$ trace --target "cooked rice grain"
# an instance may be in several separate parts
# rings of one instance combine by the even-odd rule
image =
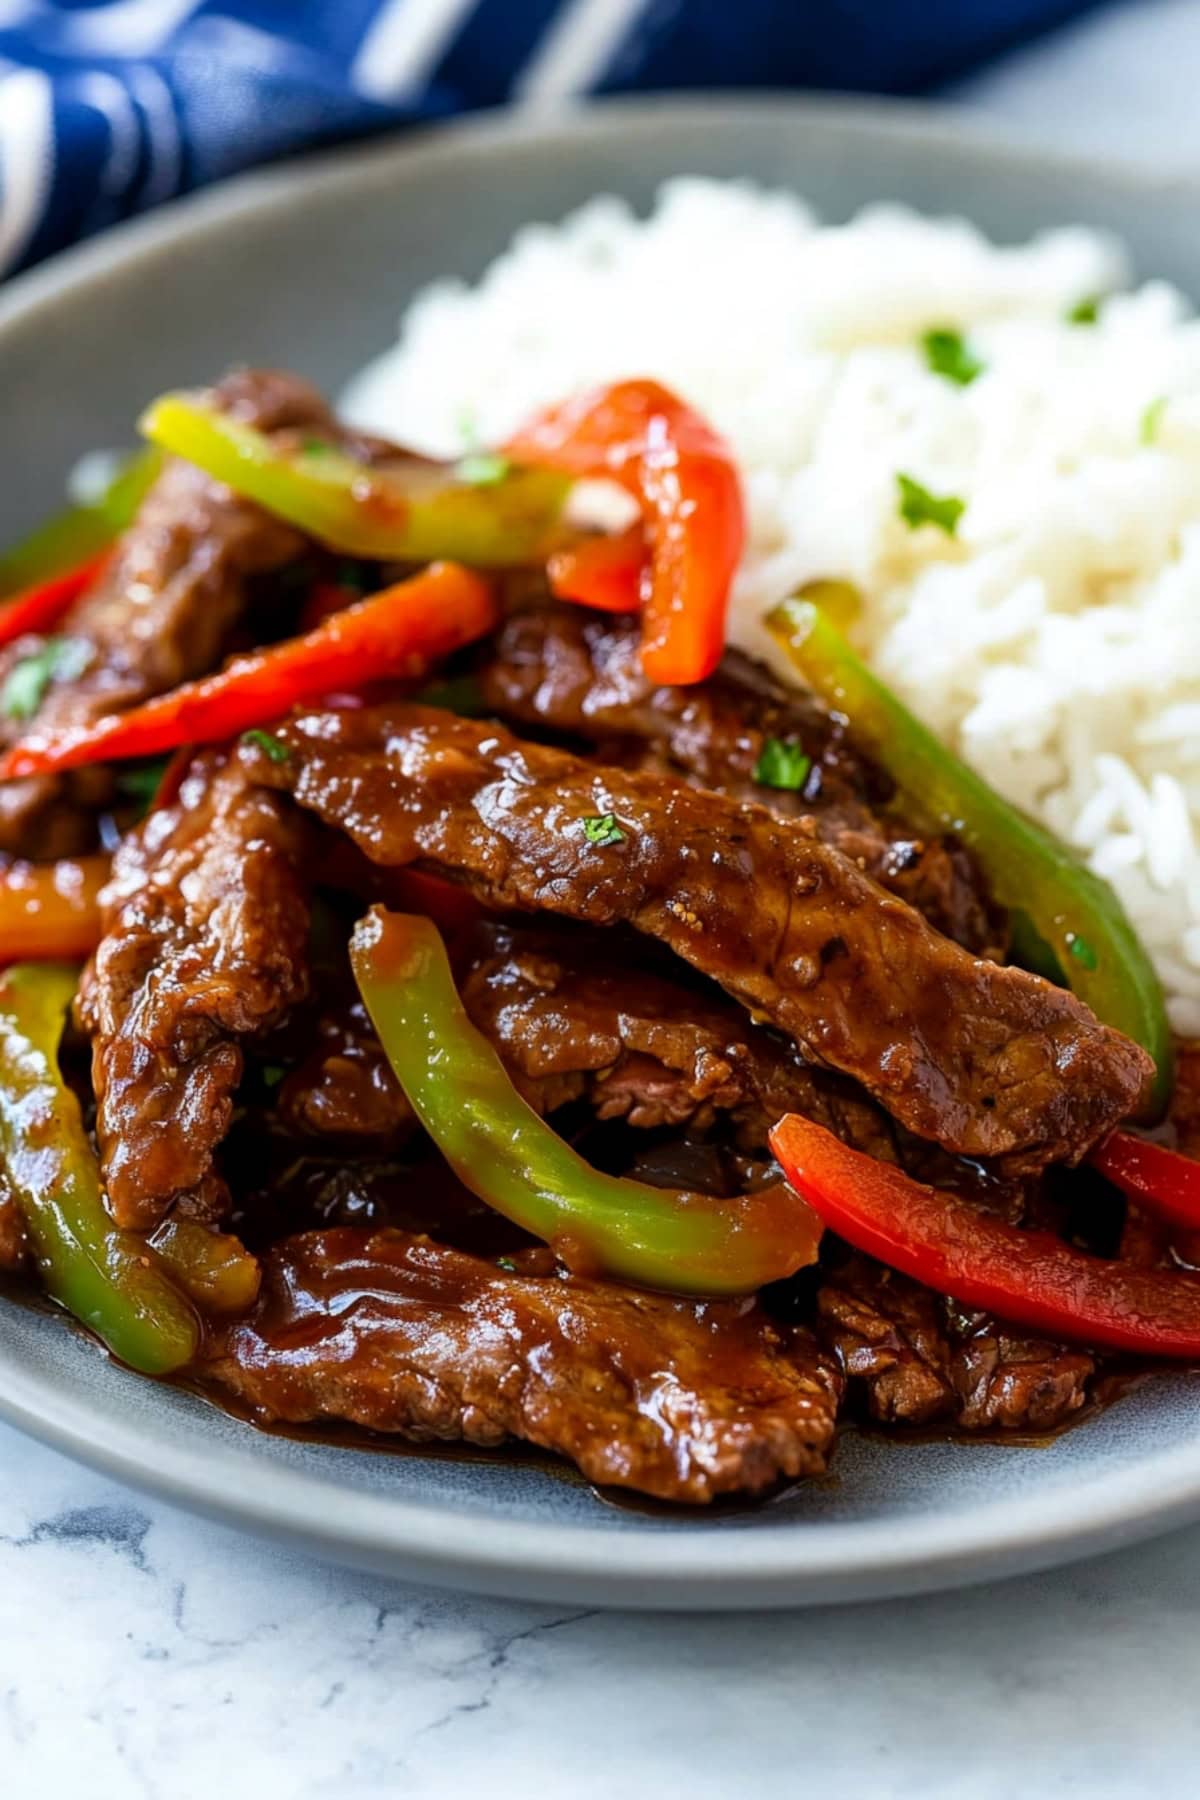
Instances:
[[[752,537],[731,610],[733,640],[763,653],[762,614],[778,598],[814,577],[850,578],[868,597],[857,635],[878,671],[990,781],[1078,846],[1119,891],[1166,981],[1175,1028],[1200,1036],[1200,330],[1183,298],[1160,282],[1119,293],[1126,271],[1120,249],[1089,230],[1061,230],[1014,249],[992,246],[970,226],[878,206],[843,226],[823,226],[793,197],[689,178],[668,184],[646,222],[612,199],[597,199],[558,226],[528,227],[474,288],[444,282],[420,295],[405,317],[400,344],[362,372],[345,398],[354,419],[441,455],[504,438],[532,408],[601,380],[652,374],[683,392],[728,434],[745,473]],[[898,473],[967,503],[956,533],[906,526],[898,512]],[[964,387],[929,369],[920,337],[939,326],[964,333],[984,372]],[[1095,325],[1068,322],[1077,301],[1107,292]]]

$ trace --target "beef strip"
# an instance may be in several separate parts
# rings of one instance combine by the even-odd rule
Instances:
[[[767,1130],[787,1111],[802,1111],[869,1153],[889,1159],[895,1156],[885,1117],[851,1084],[807,1062],[785,1038],[753,1024],[741,1007],[651,966],[635,953],[614,958],[601,934],[580,929],[484,922],[456,947],[461,994],[469,1015],[499,1050],[525,1097],[543,1114],[581,1098],[604,1120],[621,1119],[638,1128],[673,1126],[705,1131],[721,1113],[730,1117],[747,1147],[765,1148]]]
[[[1101,1024],[1075,997],[1021,970],[972,958],[815,835],[807,821],[778,819],[764,809],[518,740],[503,729],[408,703],[293,716],[278,729],[288,755],[276,762],[251,745],[238,752],[258,781],[289,790],[330,825],[343,827],[370,859],[386,866],[417,862],[463,882],[498,909],[549,911],[603,926],[626,922],[670,948],[825,1064],[853,1077],[907,1129],[961,1155],[1020,1157],[1026,1166],[1078,1158],[1117,1120],[1134,1109],[1152,1077],[1144,1051]],[[585,824],[618,820],[619,841],[596,845]]]
[[[283,1082],[279,1092],[279,1116],[287,1128],[302,1138],[333,1138],[351,1145],[368,1145],[376,1152],[400,1145],[410,1134],[415,1123],[413,1113],[397,1082],[361,1001],[347,997],[320,1013],[312,1030],[313,1046]]]
[[[33,729],[55,730],[84,724],[131,707],[215,666],[244,607],[250,581],[297,558],[305,548],[302,536],[185,462],[169,460],[107,566],[58,629],[91,649],[82,671],[68,680],[50,683],[33,720],[0,718],[0,747],[6,747]],[[85,847],[93,837],[92,811],[112,795],[108,771],[84,770],[0,784],[0,851],[40,857],[64,855]],[[282,374],[240,372],[215,389],[215,401],[232,416],[273,433],[330,421],[324,403],[303,381]],[[27,635],[0,652],[0,688],[13,667],[43,647],[46,639]]]
[[[751,1302],[692,1303],[577,1278],[529,1278],[416,1236],[342,1228],[288,1239],[267,1256],[262,1295],[251,1316],[230,1326],[217,1346],[209,1373],[266,1421],[341,1419],[420,1442],[461,1440],[492,1446],[514,1437],[567,1456],[592,1480],[671,1500],[699,1504],[728,1493],[758,1493],[781,1480],[823,1473],[832,1444],[841,1379],[807,1333],[773,1323]]]
[[[1200,1041],[1178,1041],[1175,1046],[1175,1083],[1171,1099],[1169,1116],[1176,1135],[1176,1147],[1181,1153],[1200,1160]]]
[[[818,1336],[836,1358],[847,1379],[860,1384],[869,1416],[882,1423],[917,1426],[940,1422],[968,1431],[988,1429],[1043,1432],[1059,1427],[1084,1405],[1096,1361],[1088,1352],[1026,1337],[983,1314],[966,1312],[905,1276],[856,1253],[829,1274],[818,1291]]]
[[[801,1111],[821,1121],[846,1141],[887,1160],[895,1154],[887,1119],[850,1082],[807,1063],[786,1039],[751,1022],[743,1010],[720,994],[648,966],[635,941],[616,963],[602,935],[582,928],[483,920],[456,941],[454,960],[464,1006],[475,1024],[497,1048],[522,1095],[542,1115],[581,1100],[602,1120],[622,1120],[639,1129],[678,1127],[705,1133],[720,1115],[729,1118],[745,1148],[765,1152],[767,1130],[785,1111]],[[327,1004],[311,1030],[312,1047],[279,1088],[279,1114],[288,1127],[305,1139],[331,1138],[379,1153],[406,1141],[414,1121],[360,1000],[346,995]]]
[[[882,809],[888,785],[847,740],[844,722],[829,713],[811,691],[783,686],[765,667],[731,651],[711,680],[689,687],[656,687],[646,678],[640,658],[640,629],[636,620],[598,616],[578,607],[542,608],[519,613],[504,623],[482,676],[483,699],[503,718],[590,742],[608,759],[666,773],[791,817],[812,816],[821,839],[839,849],[884,886],[918,908],[937,928],[977,954],[1002,955],[1005,937],[967,852],[945,838],[921,837]],[[775,789],[755,781],[755,771],[768,738],[802,746],[812,766],[799,790]]]
[[[91,1037],[97,1133],[111,1211],[119,1224],[149,1230],[173,1204],[207,1217],[223,1211],[228,1197],[212,1159],[228,1127],[244,1057],[238,1040],[271,1029],[307,992],[308,901],[303,876],[304,822],[284,801],[248,783],[241,769],[212,755],[193,764],[175,805],[155,813],[120,846],[103,900],[104,936],[85,978],[78,1007],[80,1022]]]

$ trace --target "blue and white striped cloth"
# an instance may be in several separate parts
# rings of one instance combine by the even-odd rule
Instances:
[[[1084,10],[1094,0],[0,0],[0,276],[170,196],[279,155],[409,122],[506,102],[555,102],[592,91],[801,86],[897,92],[927,88],[1031,33]]]

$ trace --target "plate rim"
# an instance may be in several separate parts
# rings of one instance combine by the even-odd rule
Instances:
[[[550,1599],[642,1610],[770,1609],[879,1599],[966,1586],[1065,1564],[1140,1541],[1200,1516],[1200,1442],[1179,1445],[1124,1470],[1069,1483],[1047,1494],[999,1497],[994,1506],[844,1522],[789,1520],[776,1528],[711,1526],[701,1510],[678,1531],[629,1527],[617,1534],[595,1531],[586,1521],[562,1524],[496,1518],[480,1536],[481,1511],[449,1510],[399,1495],[341,1488],[336,1523],[328,1517],[330,1482],[301,1468],[258,1462],[253,1484],[235,1492],[204,1480],[204,1438],[180,1444],[157,1439],[138,1411],[114,1421],[104,1414],[99,1436],[84,1393],[8,1363],[0,1315],[0,1420],[126,1486],[265,1539],[281,1539],[324,1560],[426,1584],[528,1600]],[[1021,1447],[963,1442],[963,1453],[1022,1454]],[[18,1317],[43,1317],[49,1329],[71,1329],[64,1322],[17,1306]],[[236,1450],[254,1461],[254,1426]],[[102,1354],[79,1338],[82,1353]]]
[[[136,1409],[98,1434],[84,1392],[26,1366],[6,1342],[4,1301],[0,1299],[0,1419],[122,1483],[261,1536],[281,1538],[327,1559],[419,1581],[524,1599],[563,1599],[647,1609],[774,1607],[882,1597],[965,1585],[1075,1560],[1136,1541],[1200,1517],[1200,1440],[1178,1444],[1129,1468],[1044,1493],[1004,1499],[1002,1520],[994,1507],[859,1521],[706,1529],[703,1513],[676,1532],[628,1527],[618,1534],[593,1530],[585,1523],[549,1524],[498,1518],[481,1535],[478,1515],[350,1489],[334,1522],[313,1509],[328,1485],[302,1471],[261,1462],[254,1483],[234,1495],[204,1484],[203,1443],[163,1444]],[[516,114],[503,109],[287,160],[180,198],[61,253],[0,286],[0,341],[44,306],[153,258],[182,237],[192,241],[220,232],[232,220],[287,210],[301,192],[355,190],[396,174],[413,179],[448,159],[480,160],[516,145],[554,147],[567,138],[654,133],[669,119],[687,125],[805,118],[886,141],[920,141],[1036,172],[1047,167],[1144,196],[1200,198],[1200,170],[1147,166],[1047,147],[952,108],[920,102],[769,93],[747,101],[692,96],[615,96],[581,105]]]

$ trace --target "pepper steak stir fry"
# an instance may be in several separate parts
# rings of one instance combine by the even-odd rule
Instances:
[[[627,382],[549,410],[501,450],[445,467],[347,432],[302,381],[243,371],[204,395],[167,395],[142,421],[151,443],[96,504],[60,515],[0,564],[0,1186],[0,1267],[34,1276],[125,1363],[152,1375],[185,1375],[263,1423],[340,1420],[417,1440],[528,1441],[570,1458],[591,1480],[694,1503],[823,1471],[843,1412],[898,1426],[1051,1431],[1094,1399],[1110,1359],[1200,1356],[1200,1056],[1172,1046],[1154,973],[1112,892],[949,755],[853,655],[842,634],[852,592],[825,582],[779,607],[768,623],[795,670],[789,683],[724,646],[724,611],[746,533],[737,468],[707,424],[655,383]],[[612,537],[570,523],[573,483],[600,474],[628,490],[642,522]]]

